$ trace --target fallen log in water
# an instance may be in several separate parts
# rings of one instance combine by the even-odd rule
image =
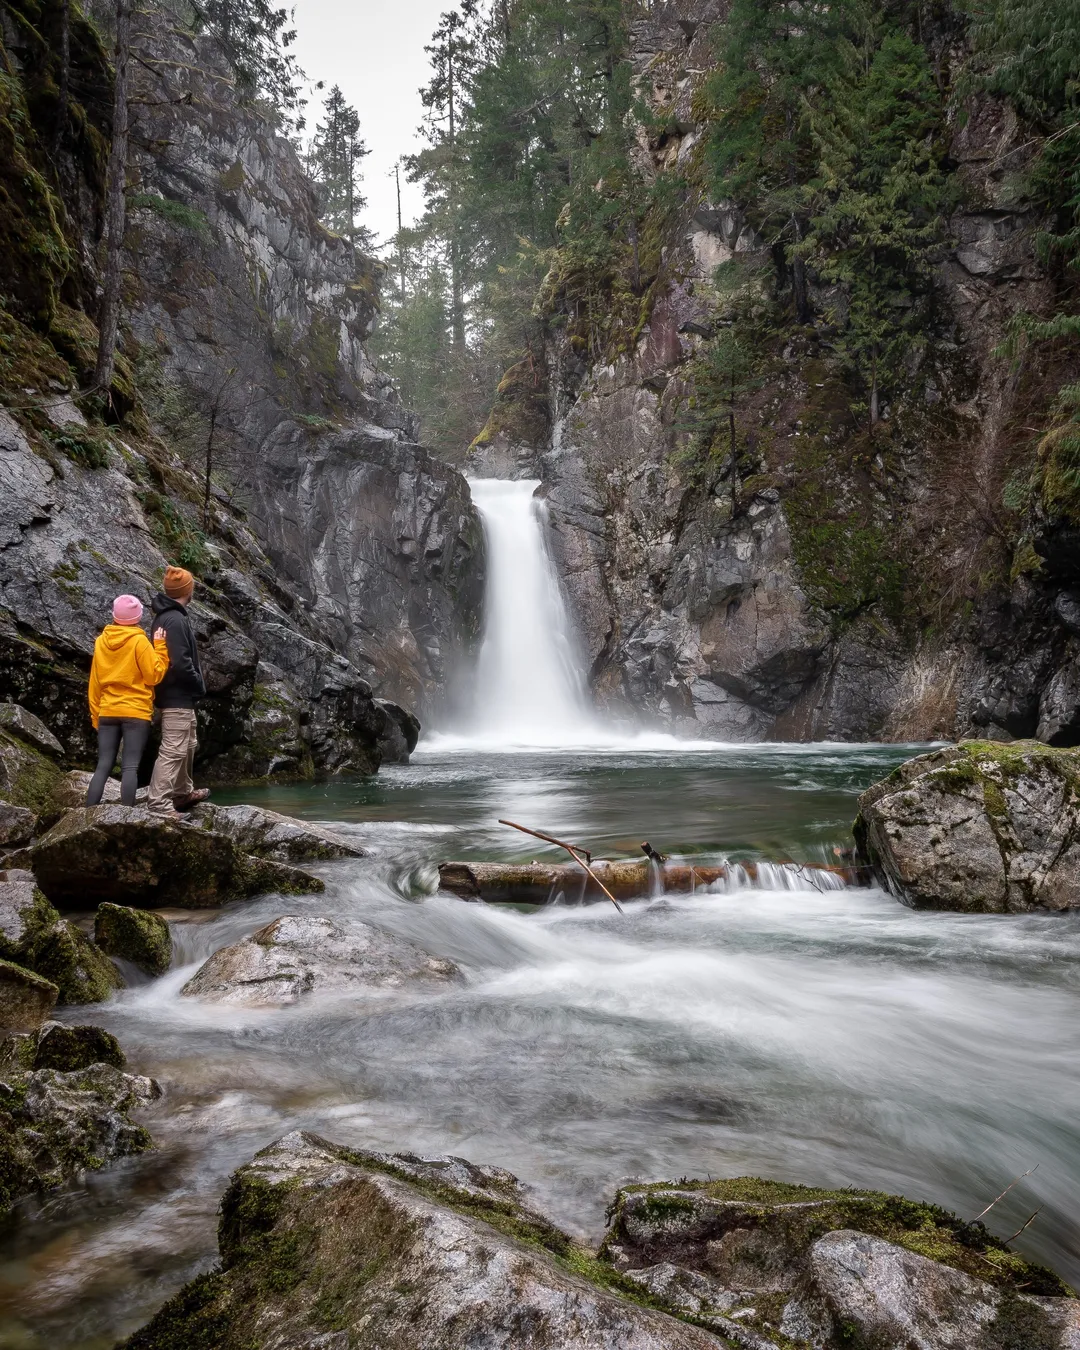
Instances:
[[[503,903],[543,904],[561,894],[571,904],[604,900],[603,891],[575,864],[471,862],[446,862],[439,866],[440,888],[464,900]],[[694,865],[667,861],[661,869],[646,859],[636,860],[592,861],[592,871],[614,897],[624,900],[647,897],[655,890],[670,893],[690,893],[735,875],[754,884],[759,878],[759,866],[752,862],[735,865]],[[853,868],[807,863],[790,869],[812,881],[814,875],[826,874],[850,885],[857,880]],[[771,875],[779,870],[777,864],[761,864],[772,869]]]

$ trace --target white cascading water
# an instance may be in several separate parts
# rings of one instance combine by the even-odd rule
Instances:
[[[488,576],[483,637],[475,678],[475,700],[471,740],[499,746],[550,747],[598,740],[598,729],[590,712],[563,598],[545,539],[546,510],[543,502],[534,497],[537,480],[473,479],[469,485],[485,531]]]

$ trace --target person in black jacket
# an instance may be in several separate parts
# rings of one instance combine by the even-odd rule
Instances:
[[[163,589],[151,601],[155,626],[165,630],[170,668],[156,690],[155,705],[161,712],[161,744],[149,787],[148,805],[151,810],[167,814],[188,809],[210,795],[208,789],[195,789],[192,773],[197,746],[195,701],[206,692],[194,632],[186,611],[193,595],[194,578],[188,570],[169,566],[164,575]]]

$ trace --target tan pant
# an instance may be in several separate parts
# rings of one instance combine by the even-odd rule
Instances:
[[[174,802],[188,796],[194,789],[192,770],[197,743],[196,734],[196,714],[193,709],[169,708],[161,711],[161,744],[153,771],[148,794],[148,808],[161,812],[173,809]]]

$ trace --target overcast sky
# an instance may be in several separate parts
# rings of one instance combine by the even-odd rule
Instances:
[[[428,59],[424,51],[442,11],[451,7],[452,0],[296,0],[295,13],[297,36],[295,47],[299,62],[312,82],[325,81],[326,90],[313,94],[307,111],[309,133],[321,118],[321,98],[335,82],[359,114],[363,136],[371,153],[363,162],[363,192],[369,203],[362,221],[383,241],[397,230],[394,165],[399,157],[418,148],[417,130],[424,111],[417,92],[428,76]],[[409,224],[423,208],[420,188],[403,182],[404,221]]]

